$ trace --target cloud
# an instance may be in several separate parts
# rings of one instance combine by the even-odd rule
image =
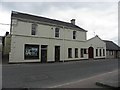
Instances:
[[[71,22],[69,21],[73,18],[76,19],[76,24],[81,27],[87,30],[88,32],[88,39],[94,36],[94,32],[103,39],[107,39],[115,41],[116,43],[118,42],[116,38],[118,37],[118,24],[117,19],[118,21],[117,7],[117,3],[112,2],[78,2],[80,3],[76,2],[36,2],[38,3],[30,2],[25,2],[27,3],[21,2],[22,3],[15,2],[17,3],[11,2],[7,2],[9,3],[2,3],[2,9],[4,9],[0,12],[6,11],[3,13],[2,12],[3,21],[6,21],[8,24],[10,21],[10,11],[13,10],[24,12],[36,15],[40,15],[41,16],[55,19],[60,20],[67,22]],[[5,15],[7,15],[5,16],[9,18],[5,18],[4,14]]]
[[[0,8],[0,23],[3,23],[1,24],[0,25],[0,36],[4,36],[6,32],[6,31],[10,31],[10,25],[1,25],[4,24],[10,24],[10,16],[11,14],[3,9]]]

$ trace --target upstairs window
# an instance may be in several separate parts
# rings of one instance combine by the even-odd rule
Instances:
[[[55,37],[59,37],[59,28],[55,28]]]
[[[31,35],[36,35],[37,28],[37,24],[32,24]]]
[[[73,31],[73,39],[76,39],[76,31]]]

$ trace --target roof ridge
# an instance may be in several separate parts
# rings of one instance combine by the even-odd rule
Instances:
[[[87,31],[77,25],[75,25],[71,23],[59,20],[55,19],[53,19],[41,16],[31,14],[19,12],[17,11],[12,11],[12,17],[14,15],[15,16],[16,15],[17,17],[17,13],[19,15],[23,15],[24,17],[27,16],[29,16],[26,18],[31,17],[33,17],[35,20],[35,18],[44,20],[42,21],[44,22],[48,22],[53,23],[57,24],[55,23],[64,24],[64,26],[67,26],[79,29],[83,31]],[[33,18],[29,18],[31,19]]]
[[[13,14],[19,14],[17,13],[22,14],[32,16],[42,18],[53,20],[62,22],[71,24],[72,23],[62,21],[60,20],[49,18],[43,16],[39,16],[34,14],[24,13],[15,11],[11,11],[15,13]]]
[[[102,40],[105,41],[112,42],[114,41],[108,40]]]

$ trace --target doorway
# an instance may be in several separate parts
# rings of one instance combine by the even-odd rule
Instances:
[[[60,60],[60,46],[55,46],[55,55],[54,53],[55,57],[55,62],[59,62]]]
[[[41,45],[41,62],[43,63],[47,62],[47,45]]]
[[[88,53],[89,59],[93,59],[94,57],[94,48],[93,47],[89,47],[88,49]]]

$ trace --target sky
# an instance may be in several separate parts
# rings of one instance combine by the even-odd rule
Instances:
[[[17,11],[21,12],[45,17],[62,21],[69,22],[70,22],[71,19],[75,19],[76,25],[88,31],[87,34],[87,39],[89,39],[97,35],[102,39],[105,40],[111,40],[118,44],[118,2],[114,0],[110,2],[108,2],[108,0],[101,1],[95,0],[92,2],[91,2],[88,0],[81,0],[80,2],[70,1],[68,2],[67,0],[66,2],[62,0],[58,2],[49,2],[51,1],[42,2],[34,0],[29,1],[23,0],[26,2],[15,2],[6,0],[2,0],[2,2],[0,2],[0,36],[4,36],[6,31],[10,31],[10,25],[11,15],[11,11]]]

